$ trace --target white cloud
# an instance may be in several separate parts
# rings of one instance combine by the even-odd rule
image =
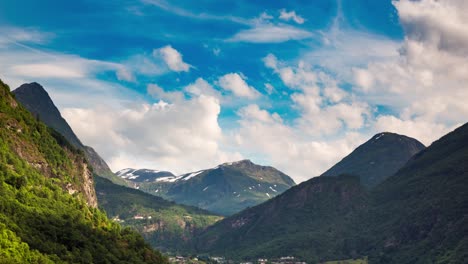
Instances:
[[[394,116],[388,115],[378,116],[374,129],[377,131],[383,131],[394,132],[406,135],[415,138],[419,140],[426,145],[430,145],[433,141],[437,140],[440,136],[445,134],[451,131],[455,127],[450,128],[442,124],[433,123],[433,122],[409,120],[402,120]]]
[[[218,100],[212,97],[201,95],[199,97],[172,104],[161,102],[152,105],[146,104],[133,106],[123,109],[115,109],[105,106],[87,109],[67,108],[62,111],[64,116],[84,143],[91,145],[109,162],[112,169],[117,170],[127,167],[145,167],[169,170],[175,173],[180,173],[214,166],[223,162],[243,157],[238,153],[229,154],[222,151],[219,143],[222,139],[223,134],[218,122],[220,107]]]
[[[54,37],[54,34],[39,31],[33,28],[4,27],[0,27],[0,46],[5,45],[9,45],[13,44],[25,47],[23,43],[30,44],[44,44]]]
[[[184,62],[181,54],[175,49],[172,46],[168,45],[158,49],[153,50],[153,54],[156,58],[160,56],[171,70],[177,72],[188,72],[192,66]]]
[[[269,83],[265,83],[264,86],[267,93],[267,94],[271,95],[275,90],[274,86],[273,85]]]
[[[419,136],[422,141],[427,144],[441,136],[456,125],[466,122],[468,114],[468,106],[464,103],[468,101],[468,53],[468,34],[466,30],[468,26],[468,19],[466,15],[468,8],[466,1],[435,1],[431,0],[413,1],[402,0],[393,3],[397,9],[406,34],[405,39],[399,50],[399,55],[394,59],[368,63],[367,67],[361,67],[354,70],[355,82],[363,93],[363,97],[372,98],[375,104],[382,104],[392,107],[396,114],[392,116],[385,116],[379,117],[376,123],[376,127],[390,129],[396,132]]]
[[[136,80],[136,79],[132,72],[126,67],[121,67],[121,68],[117,70],[117,76],[118,80],[131,82],[135,82]]]
[[[241,109],[238,113],[241,118],[239,122],[240,127],[232,136],[235,146],[250,153],[260,159],[268,160],[271,164],[294,178],[297,183],[319,175],[343,157],[348,154],[359,144],[364,142],[366,138],[356,133],[348,133],[339,139],[326,141],[305,136],[299,129],[286,125],[278,114],[274,113],[270,114],[267,110],[261,109],[256,105],[250,105]]]
[[[234,95],[251,99],[259,98],[260,94],[254,87],[248,85],[245,80],[240,74],[236,73],[230,73],[223,76],[218,79],[219,86],[225,90],[233,92]]]
[[[151,84],[147,85],[147,91],[153,98],[166,101],[169,102],[180,102],[184,100],[184,95],[182,92],[178,91],[172,91],[168,92],[166,91],[158,85],[156,84]]]
[[[129,100],[129,98],[138,98],[137,94],[117,83],[100,80],[95,76],[104,73],[114,73],[118,76],[122,77],[122,70],[127,67],[119,63],[87,59],[76,55],[65,54],[58,52],[44,52],[35,48],[32,48],[23,43],[29,43],[29,38],[26,37],[16,38],[25,40],[19,43],[10,43],[4,46],[0,45],[0,71],[2,75],[2,79],[9,84],[12,89],[17,87],[24,83],[35,82],[41,83],[48,91],[51,96],[59,107],[81,106],[82,107],[99,104],[105,101],[111,104],[116,105]],[[34,32],[29,35],[34,36],[41,32]],[[25,29],[17,30],[23,32],[29,32]]]
[[[288,41],[293,40],[300,40],[310,38],[314,35],[311,32],[291,26],[282,24],[274,24],[262,22],[257,24],[250,28],[239,32],[229,39],[227,41],[238,42],[263,43],[279,43]]]
[[[341,133],[342,129],[346,128],[352,130],[356,130],[362,128],[366,123],[366,119],[371,116],[370,106],[365,102],[357,101],[349,93],[338,87],[337,81],[329,75],[317,70],[313,69],[302,60],[295,66],[288,65],[284,62],[279,61],[273,54],[268,54],[263,60],[265,66],[272,69],[282,81],[285,86],[297,91],[291,95],[293,106],[299,110],[301,114],[295,121],[299,129],[313,136],[330,135]]]
[[[295,11],[292,11],[288,12],[284,9],[283,8],[280,12],[280,14],[279,18],[282,20],[288,21],[292,20],[298,24],[302,24],[306,21],[301,16],[297,15]]]
[[[184,88],[185,91],[192,95],[198,96],[203,95],[209,96],[219,99],[217,100],[221,100],[221,94],[215,89],[214,89],[212,85],[202,78],[197,78],[195,82],[190,84]]]
[[[85,73],[79,69],[74,69],[71,67],[67,68],[52,64],[46,64],[39,63],[35,64],[26,64],[11,66],[10,70],[18,75],[27,76],[34,78],[81,78],[85,76]]]

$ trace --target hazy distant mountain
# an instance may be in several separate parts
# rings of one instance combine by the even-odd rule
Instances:
[[[359,176],[362,184],[367,187],[373,187],[377,185],[387,178],[396,173],[412,156],[425,148],[425,146],[417,140],[403,135],[385,132],[377,134],[368,141],[360,146],[334,166],[321,175],[324,176],[337,176],[343,174],[354,175]]]
[[[177,176],[172,175],[162,176],[161,172],[153,173],[149,172],[146,176],[140,176],[136,177],[137,173],[145,172],[145,170],[135,171],[128,171],[133,175],[129,177],[128,172],[123,173],[133,184],[133,186],[149,193],[163,197],[178,203],[196,206],[219,214],[228,215],[235,213],[250,206],[254,206],[275,196],[295,185],[294,181],[288,176],[272,167],[257,165],[248,160],[244,160],[236,162],[226,163],[213,168],[185,174]],[[143,181],[137,180],[141,177],[145,177]]]
[[[93,148],[83,145],[64,118],[61,115],[59,111],[44,88],[40,84],[33,82],[34,83],[24,84],[13,91],[13,93],[18,101],[37,118],[60,133],[75,147],[84,151],[89,162],[97,175],[107,178],[119,184],[124,184],[126,183],[114,175],[106,163]]]
[[[301,257],[312,262],[356,258],[368,256],[371,263],[466,263],[468,248],[468,140],[468,123],[415,155],[395,174],[370,191],[360,186],[358,177],[345,175],[334,177],[317,177],[292,188],[284,193],[258,206],[245,210],[214,225],[198,236],[197,243],[198,251],[238,258],[276,257],[290,255]],[[372,141],[381,139],[376,137]]]

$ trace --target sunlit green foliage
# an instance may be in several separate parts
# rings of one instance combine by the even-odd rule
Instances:
[[[89,207],[82,195],[70,195],[63,188],[70,184],[78,188],[83,180],[75,161],[84,161],[83,154],[71,147],[64,138],[52,131],[36,119],[13,99],[7,86],[0,81],[0,263],[165,263],[165,258],[150,248],[140,235],[107,219],[106,215],[97,209]]]

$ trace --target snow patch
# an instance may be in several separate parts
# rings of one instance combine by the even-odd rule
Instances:
[[[273,191],[276,192],[278,191],[274,189],[274,188],[270,186],[269,188]]]
[[[375,137],[375,141],[376,141],[385,135],[383,134],[379,135],[376,139]]]
[[[270,198],[271,198],[270,194],[268,193],[265,194]]]
[[[186,181],[202,173],[203,172],[205,171],[203,169],[202,171],[194,172],[187,175],[188,174],[186,174],[182,176],[184,178],[182,179]]]
[[[208,186],[204,188],[203,191],[205,191],[210,187]]]
[[[157,177],[156,182],[175,182],[181,178],[181,176],[176,177],[174,176],[167,176],[169,177],[164,177],[158,178]]]

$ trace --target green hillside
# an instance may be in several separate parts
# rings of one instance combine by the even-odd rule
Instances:
[[[135,228],[141,233],[150,244],[156,248],[166,251],[179,252],[186,252],[192,248],[192,239],[193,235],[223,218],[201,209],[194,207],[179,205],[141,191],[114,184],[106,179],[100,178],[96,178],[96,190],[100,207],[106,211],[108,216],[118,221],[123,225]]]
[[[378,263],[468,263],[468,129],[468,123],[431,144],[429,148],[417,154],[395,175],[376,188],[372,193],[372,208],[369,213],[372,217],[368,223],[369,229],[369,244],[374,246],[369,248],[370,262]]]
[[[36,119],[14,99],[7,85],[0,81],[0,258],[0,262],[7,263],[165,263],[166,261],[160,253],[154,251],[146,244],[141,236],[107,219],[104,213],[95,208],[96,202],[92,176],[82,151],[76,149],[61,136]]]

